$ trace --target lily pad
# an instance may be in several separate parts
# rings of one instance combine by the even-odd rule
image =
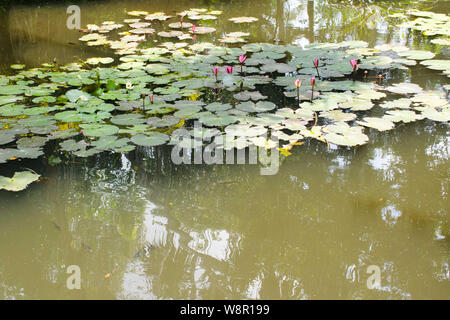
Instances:
[[[419,50],[407,50],[409,51],[404,51],[397,53],[401,56],[405,57],[409,59],[420,60],[426,60],[431,59],[435,57],[435,54],[431,52],[427,51]]]
[[[29,171],[22,172],[16,172],[12,178],[5,177],[0,175],[0,189],[4,189],[8,191],[18,192],[23,190],[27,188],[27,186],[33,182],[37,181],[40,177],[40,175]]]
[[[237,105],[236,106],[237,109],[242,111],[249,112],[266,112],[275,109],[276,105],[274,103],[267,101],[260,101],[256,103],[254,103],[249,101],[247,102],[243,102]]]
[[[83,135],[88,136],[95,137],[99,137],[116,134],[119,130],[119,128],[115,126],[111,125],[103,124],[99,124],[93,123],[95,124],[81,124],[80,126],[83,130]]]
[[[409,94],[418,93],[422,92],[422,88],[419,85],[411,83],[398,83],[393,85],[386,88],[387,91],[399,94]]]
[[[233,22],[234,23],[249,23],[253,22],[258,21],[258,18],[252,17],[247,17],[243,16],[245,17],[236,17],[228,19],[228,20]]]
[[[357,121],[356,123],[360,125],[376,129],[380,131],[384,131],[393,129],[395,127],[395,123],[387,119],[382,118],[370,117],[366,117],[361,121]]]
[[[131,138],[131,141],[137,145],[141,146],[145,146],[148,147],[161,145],[169,141],[169,136],[165,134],[157,132],[153,132],[147,135],[141,134],[136,135]]]

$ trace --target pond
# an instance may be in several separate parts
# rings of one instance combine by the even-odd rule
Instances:
[[[0,194],[0,299],[446,299],[450,298],[448,166],[450,113],[448,103],[450,66],[448,1],[336,1],[332,0],[222,1],[99,1],[78,2],[82,30],[69,28],[68,3],[15,4],[0,9]],[[222,162],[207,164],[206,142],[195,147],[197,134],[216,139],[226,132],[244,139],[216,140],[214,156],[226,152]],[[81,287],[73,290],[68,283],[70,265],[80,270]],[[372,287],[370,279],[379,272],[379,281]],[[249,161],[253,150],[258,151],[257,161]],[[243,149],[249,158],[238,158]]]

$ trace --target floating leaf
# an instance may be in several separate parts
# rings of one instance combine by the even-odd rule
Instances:
[[[122,114],[113,117],[109,120],[114,124],[119,125],[134,125],[141,124],[145,122],[145,119],[139,114]]]
[[[207,126],[213,126],[211,127],[218,126],[225,126],[233,123],[237,121],[237,117],[227,114],[206,114],[208,115],[201,116],[198,120]]]
[[[109,57],[104,57],[106,58],[90,58],[86,60],[86,64],[87,63],[91,65],[105,64],[109,64],[114,62],[114,59]]]
[[[362,119],[364,120],[362,121],[357,121],[356,123],[363,126],[370,127],[376,129],[380,131],[384,131],[393,129],[396,125],[391,121],[387,119],[382,118],[370,117],[366,117]]]
[[[411,104],[411,100],[406,98],[402,98],[394,100],[390,101],[387,101],[382,104],[380,104],[381,107],[387,109],[409,109]]]
[[[254,17],[234,17],[227,20],[234,22],[232,23],[249,23],[253,22],[258,21],[258,19]]]
[[[362,131],[362,127],[359,126],[351,127],[345,122],[339,122],[339,123],[331,125],[326,126],[323,130],[326,134],[322,137],[327,141],[336,145],[349,146],[355,146],[364,144],[368,142],[368,137]]]
[[[169,137],[165,134],[157,132],[153,132],[147,135],[141,134],[136,135],[131,138],[131,141],[137,145],[142,146],[150,147],[153,146],[157,146],[166,143],[169,139]]]
[[[25,68],[25,65],[23,64],[14,64],[10,66],[12,69],[16,70],[20,70]]]
[[[398,83],[393,85],[386,88],[385,90],[395,93],[400,94],[409,94],[418,93],[422,92],[422,88],[419,85],[411,83]]]
[[[21,191],[27,188],[27,186],[33,182],[37,181],[40,177],[40,175],[38,174],[27,171],[23,172],[15,172],[14,176],[11,178],[0,176],[0,189],[4,189],[8,191],[15,191],[13,192]]]
[[[85,101],[89,100],[91,96],[87,93],[77,89],[72,89],[68,91],[67,90],[66,95],[70,102],[76,102],[79,100]]]
[[[103,124],[81,124],[80,126],[83,130],[83,135],[87,136],[98,137],[116,134],[119,130],[119,128],[115,126],[111,125]]]
[[[387,114],[383,116],[383,119],[385,119],[389,120],[393,122],[402,122],[406,123],[411,122],[418,120],[423,119],[423,116],[415,113],[414,111],[406,110],[390,110],[385,113]]]
[[[242,111],[251,112],[266,112],[274,109],[277,106],[273,103],[268,101],[260,101],[256,103],[254,103],[249,101],[247,102],[243,102],[237,105],[236,106],[237,109]]]
[[[435,57],[435,54],[431,52],[427,51],[417,50],[407,50],[409,51],[404,51],[397,53],[401,56],[405,57],[409,59],[420,60],[426,60],[431,59]]]
[[[252,99],[251,100],[255,101],[268,98],[267,96],[263,96],[260,92],[256,91],[257,92],[243,91],[234,95],[233,97],[238,100],[245,101]]]
[[[253,126],[245,124],[233,124],[228,126],[225,129],[226,134],[234,136],[240,136],[253,137],[262,135],[266,133],[268,129],[262,126]]]
[[[355,119],[356,119],[356,114],[350,113],[344,113],[343,111],[339,110],[334,110],[330,111],[325,111],[320,113],[320,116],[323,117],[327,118],[331,120],[338,121],[351,121]]]

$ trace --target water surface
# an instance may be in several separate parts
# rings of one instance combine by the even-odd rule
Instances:
[[[0,166],[1,175],[23,167],[31,168],[45,176],[44,180],[19,193],[0,192],[0,298],[7,299],[230,299],[421,299],[450,297],[448,184],[449,124],[421,121],[415,123],[398,125],[393,131],[379,133],[369,129],[369,144],[356,148],[331,147],[319,142],[309,142],[297,148],[282,162],[278,175],[261,176],[258,165],[175,165],[170,161],[170,147],[140,149],[129,154],[105,154],[52,167],[45,159],[17,162]],[[83,24],[125,19],[125,10],[163,11],[169,13],[195,7],[223,10],[224,14],[214,25],[220,30],[238,31],[245,28],[228,23],[226,18],[246,15],[258,17],[260,21],[249,28],[252,41],[303,45],[316,41],[366,40],[371,46],[382,43],[405,44],[413,48],[429,49],[434,47],[422,35],[390,26],[385,17],[386,9],[414,7],[448,13],[448,1],[376,1],[370,5],[343,5],[338,1],[122,1],[81,3]],[[57,59],[61,64],[91,56],[111,54],[108,50],[84,47],[77,42],[80,32],[65,29],[66,5],[48,4],[41,6],[14,6],[3,12],[0,57],[1,70],[6,73],[10,63],[25,63],[29,67]],[[434,71],[418,67],[409,72],[393,73],[392,82],[412,81],[427,89],[441,89],[449,80]],[[82,275],[81,290],[67,290],[68,265],[79,265]],[[367,267],[377,265],[381,271],[381,289],[367,289]],[[439,57],[448,58],[448,53],[442,52]]]

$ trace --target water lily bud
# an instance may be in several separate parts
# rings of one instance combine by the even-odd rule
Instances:
[[[295,84],[298,89],[301,85],[302,83],[302,81],[301,80],[297,79],[296,81],[295,79]]]
[[[315,77],[314,77],[312,78],[311,79],[311,85],[313,89],[315,85]]]
[[[356,70],[358,66],[357,65],[357,59],[351,59],[350,61],[351,67],[352,65],[353,70]]]
[[[195,33],[196,27],[194,24],[192,27],[193,32]]]
[[[216,77],[219,72],[219,69],[216,65],[213,69],[213,73]]]
[[[245,62],[247,58],[245,55],[241,55],[240,57],[239,55],[239,61],[241,64]]]
[[[319,59],[317,58],[315,58],[313,62],[316,69],[317,68],[318,68],[319,63]]]
[[[232,74],[233,70],[234,69],[230,66],[228,66],[225,68],[225,72],[229,74]]]
[[[149,94],[148,97],[151,104],[153,104],[153,100],[154,102],[153,98],[153,94]]]

